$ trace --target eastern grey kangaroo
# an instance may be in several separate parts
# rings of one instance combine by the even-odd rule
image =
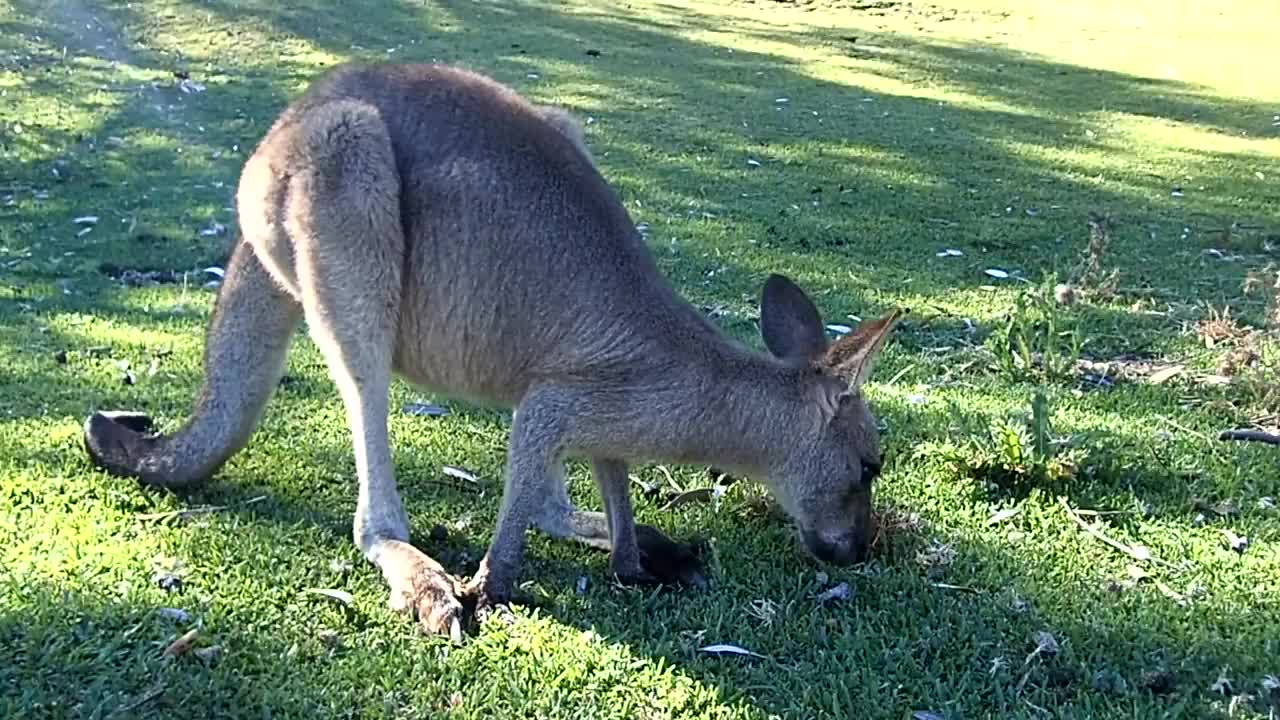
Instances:
[[[450,66],[410,64],[350,65],[325,73],[281,113],[244,166],[236,196],[241,234],[232,251],[205,338],[203,383],[190,418],[175,433],[157,434],[148,416],[125,412],[94,412],[85,423],[85,446],[96,465],[166,488],[187,486],[209,477],[247,443],[283,373],[287,348],[303,317],[343,400],[351,433],[359,485],[353,540],[389,583],[392,606],[411,612],[427,630],[459,637],[465,602],[479,613],[509,601],[521,564],[527,527],[610,550],[610,570],[626,583],[696,582],[702,574],[696,558],[657,529],[633,522],[627,464],[655,461],[712,465],[763,481],[796,524],[805,545],[819,559],[844,565],[864,557],[871,532],[872,484],[882,464],[877,423],[859,390],[903,309],[895,309],[829,345],[818,310],[801,289],[778,274],[762,284],[760,330],[767,354],[736,343],[675,292],[587,150],[582,128],[564,111],[531,103],[492,79]],[[475,575],[464,585],[409,541],[409,524],[397,490],[387,430],[389,384],[394,373],[413,383],[484,405],[513,408],[503,498],[492,541]],[[566,456],[587,458],[603,499],[603,513],[577,510],[568,500],[563,467]]]

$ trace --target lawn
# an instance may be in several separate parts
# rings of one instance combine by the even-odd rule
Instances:
[[[1280,710],[1280,447],[1217,439],[1219,430],[1280,425],[1280,73],[1275,72],[1276,3],[818,0],[597,1],[309,0],[0,0],[0,716],[16,718],[306,717],[607,718],[1082,717],[1275,717]],[[703,467],[634,467],[637,515],[679,537],[705,537],[713,586],[701,591],[641,591],[613,585],[604,554],[531,534],[515,622],[491,621],[455,648],[388,609],[383,580],[349,540],[356,484],[346,417],[314,344],[302,336],[258,434],[208,485],[182,497],[94,471],[81,448],[80,423],[95,408],[142,409],[172,428],[186,415],[199,382],[202,334],[236,222],[231,200],[240,166],[276,114],[318,71],[350,58],[461,62],[583,117],[594,155],[678,288],[735,336],[758,347],[757,298],[765,275],[782,270],[812,292],[829,323],[851,325],[897,304],[911,307],[868,388],[889,458],[875,498],[885,526],[872,562],[843,569],[812,562],[758,484],[725,480],[710,500],[667,506],[674,492],[718,483]],[[509,414],[469,407],[400,383],[393,387],[391,427],[401,489],[420,544],[458,574],[474,570],[496,517]],[[584,465],[573,465],[572,486],[583,506],[599,504]],[[164,650],[194,629],[193,648],[172,658]],[[711,644],[739,645],[757,655],[706,653]],[[413,413],[413,402],[447,407],[444,418]]]

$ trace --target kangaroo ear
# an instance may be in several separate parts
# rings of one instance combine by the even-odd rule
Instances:
[[[875,320],[864,322],[848,334],[832,344],[825,354],[823,362],[848,383],[850,388],[856,388],[864,382],[870,374],[876,358],[882,349],[896,323],[910,311],[904,308],[896,308],[882,317]]]
[[[568,138],[588,159],[593,157],[587,145],[585,131],[582,124],[577,117],[567,110],[558,106],[550,105],[537,105],[537,112],[558,132]]]
[[[764,284],[762,293],[760,326],[762,338],[772,354],[785,360],[806,361],[817,357],[827,349],[827,341],[824,332],[824,326],[817,308],[803,291],[789,279],[779,274],[771,274]]]

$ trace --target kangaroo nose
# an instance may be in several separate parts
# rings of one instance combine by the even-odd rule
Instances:
[[[805,531],[803,535],[805,543],[811,554],[821,561],[837,565],[849,565],[863,561],[867,554],[866,540],[859,538],[854,532],[842,532],[834,534],[820,533],[813,531]]]

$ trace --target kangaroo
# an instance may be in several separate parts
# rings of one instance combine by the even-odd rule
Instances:
[[[339,392],[351,432],[358,485],[352,540],[388,583],[391,607],[408,612],[428,632],[460,637],[463,621],[509,604],[530,528],[608,551],[610,571],[626,584],[698,585],[706,581],[696,552],[632,518],[627,464],[661,462],[709,465],[762,481],[798,528],[805,547],[819,560],[848,565],[865,557],[872,528],[872,484],[882,465],[877,423],[860,389],[904,308],[894,310],[829,344],[818,309],[800,288],[781,274],[767,276],[761,291],[760,330],[767,353],[732,340],[674,290],[589,153],[582,129],[568,112],[532,103],[487,76],[449,65],[389,64],[342,65],[321,76],[283,110],[242,169],[236,195],[240,226],[206,332],[202,384],[188,420],[173,433],[157,433],[148,415],[98,410],[85,420],[84,443],[92,462],[110,473],[169,488],[189,487],[208,478],[247,443],[283,373],[289,342],[304,318]],[[486,553],[469,582],[455,581],[436,560],[409,543],[409,523],[398,492],[388,438],[389,384],[393,375],[471,403],[513,409],[499,517]],[[588,459],[604,512],[579,511],[568,499],[563,463],[570,456]]]

